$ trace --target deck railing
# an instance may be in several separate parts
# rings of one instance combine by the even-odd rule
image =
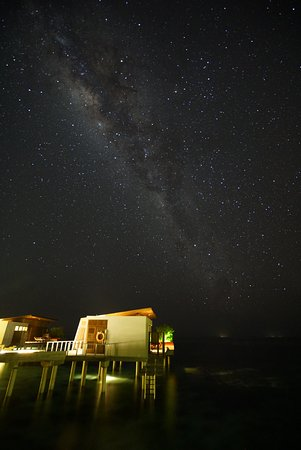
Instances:
[[[134,348],[134,351],[138,351],[135,346],[137,345],[140,352],[140,341],[115,342],[105,343],[100,344],[98,343],[90,342],[86,343],[82,341],[70,340],[65,340],[61,341],[48,341],[45,348],[46,352],[65,352],[69,355],[77,355],[94,354],[98,355],[101,354],[106,354],[106,356],[114,356],[121,353],[124,347],[128,348],[130,346]]]
[[[68,340],[65,340],[61,341],[48,341],[46,345],[46,351],[49,352],[56,352],[60,351],[71,352],[75,354],[82,354],[84,349],[84,345],[83,341]]]

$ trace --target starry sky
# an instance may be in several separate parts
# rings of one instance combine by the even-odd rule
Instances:
[[[1,78],[0,176],[1,189],[0,316],[31,314],[57,318],[71,338],[81,316],[152,306],[161,322],[172,324],[178,335],[300,335],[301,302],[300,293],[300,198],[301,164],[300,142],[301,6],[299,1],[281,0],[240,1],[162,0],[13,1],[1,2]]]

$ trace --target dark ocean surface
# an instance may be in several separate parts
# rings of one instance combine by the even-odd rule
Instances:
[[[96,377],[98,367],[89,365],[85,389],[79,390],[79,366],[74,384],[68,390],[69,365],[60,366],[53,396],[36,401],[42,368],[34,366],[22,366],[19,370],[12,399],[0,412],[0,435],[1,449],[77,450],[154,449],[257,450],[285,450],[301,448],[301,341],[290,339],[205,339],[176,342],[176,348],[169,372],[158,381],[156,399],[142,399],[140,378],[135,380],[135,364],[123,364],[122,371],[108,372],[107,393],[101,396]],[[7,377],[3,370],[0,382],[0,404],[3,400]]]

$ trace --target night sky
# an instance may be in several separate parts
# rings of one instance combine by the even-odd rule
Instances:
[[[240,1],[153,0],[103,1],[8,1],[1,2],[1,122],[0,133],[1,233],[0,316],[31,314],[57,318],[71,338],[81,316],[152,306],[161,321],[173,325],[178,335],[295,335],[301,333],[300,194],[301,176],[300,121],[301,71],[301,6],[299,1],[280,0]]]

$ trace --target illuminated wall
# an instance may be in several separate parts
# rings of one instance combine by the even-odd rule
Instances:
[[[0,345],[5,347],[14,346],[23,346],[27,335],[28,325],[22,322],[15,322],[3,320],[0,320]]]
[[[106,354],[112,356],[136,357],[143,358],[147,358],[149,349],[149,335],[152,326],[152,322],[148,317],[134,316],[123,317],[121,316],[106,316],[108,323],[108,328],[106,340]]]
[[[85,318],[81,318],[78,327],[75,337],[75,341],[83,340],[91,350],[91,333],[88,332],[90,324],[96,321],[107,321],[107,327],[104,334],[104,353],[108,356],[136,358],[143,358],[147,359],[149,350],[149,337],[152,326],[152,322],[147,316],[122,316],[99,315],[95,316],[88,316]],[[95,338],[95,349],[99,348],[99,343]],[[102,354],[102,349],[100,349],[95,351]]]
[[[0,321],[0,345],[5,345],[4,342],[5,338],[5,334],[8,323],[7,321],[1,320]]]

